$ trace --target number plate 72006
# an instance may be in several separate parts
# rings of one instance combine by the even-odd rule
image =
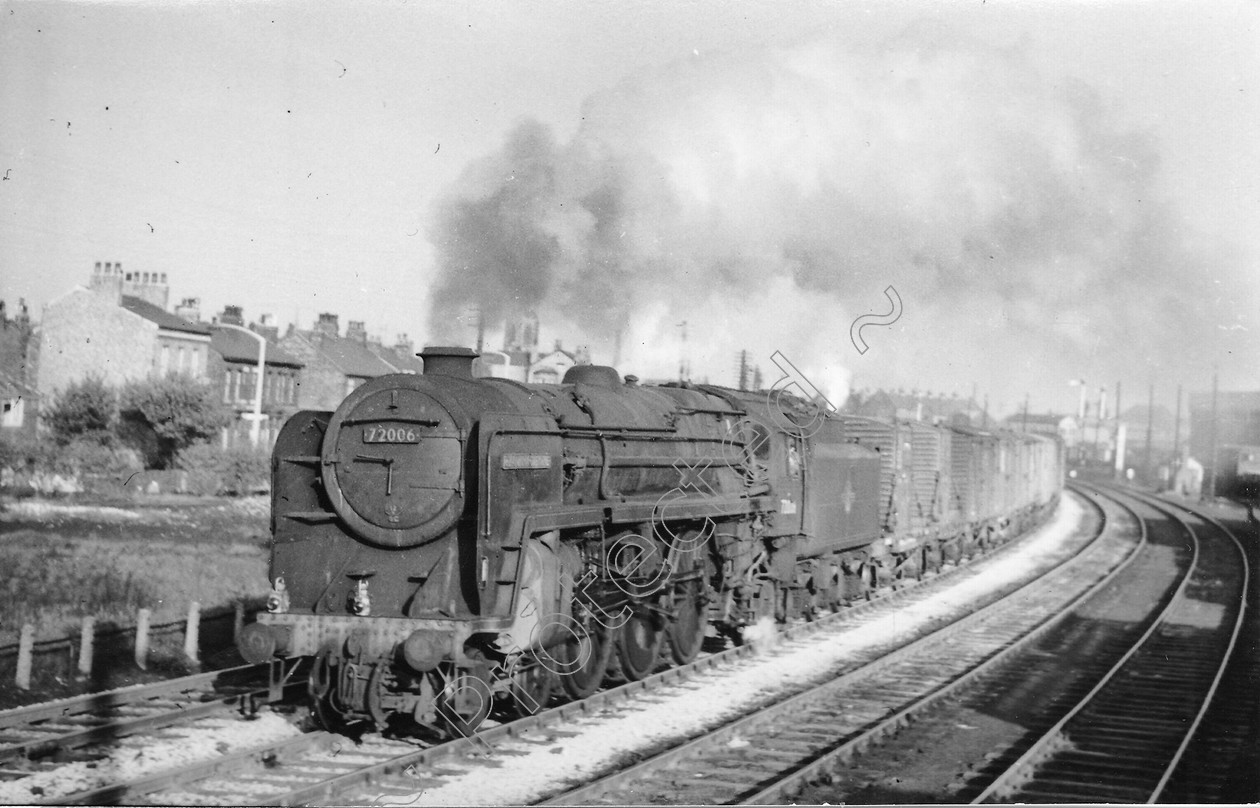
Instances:
[[[363,443],[419,443],[421,436],[420,432],[416,428],[400,427],[388,427],[374,426],[363,429]]]

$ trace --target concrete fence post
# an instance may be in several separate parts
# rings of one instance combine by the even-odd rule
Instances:
[[[16,686],[23,690],[29,690],[31,686],[32,659],[35,629],[32,624],[24,624],[21,630],[19,642],[19,650],[15,680]]]
[[[184,646],[184,653],[187,660],[195,665],[199,663],[199,654],[198,650],[199,642],[199,603],[193,600],[189,605]]]
[[[92,671],[94,648],[95,619],[91,616],[85,616],[82,620],[78,667],[79,674],[84,677],[90,676]]]
[[[147,608],[138,609],[134,650],[136,665],[143,670],[147,670],[147,660],[149,645],[149,635],[151,610]]]

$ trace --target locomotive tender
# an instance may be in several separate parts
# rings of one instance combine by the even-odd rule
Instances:
[[[355,389],[334,412],[301,412],[286,422],[273,451],[271,590],[267,610],[242,632],[239,643],[246,660],[311,659],[309,689],[316,718],[327,727],[409,720],[444,734],[472,732],[496,702],[520,714],[538,710],[558,686],[575,699],[591,694],[606,677],[639,680],[668,660],[683,664],[697,656],[709,626],[732,636],[759,620],[806,617],[866,595],[881,584],[930,570],[1025,528],[1055,503],[1062,483],[1061,447],[1050,438],[838,416],[787,392],[793,373],[766,393],[684,383],[646,387],[603,366],[574,366],[557,386],[472,377],[473,350],[431,347],[424,351],[425,373],[382,376]]]

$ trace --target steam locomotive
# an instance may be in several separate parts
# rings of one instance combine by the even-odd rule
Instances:
[[[789,375],[769,391],[751,392],[688,383],[648,386],[605,366],[576,366],[553,386],[472,376],[474,352],[465,348],[426,348],[423,373],[382,376],[355,389],[334,412],[301,412],[285,423],[273,453],[271,584],[267,607],[240,635],[239,648],[247,661],[310,660],[308,687],[316,720],[330,728],[397,724],[447,735],[471,733],[495,707],[526,715],[541,708],[559,688],[571,699],[588,696],[606,680],[639,680],[663,665],[694,660],[708,632],[735,637],[758,621],[806,618],[858,598],[895,579],[917,576],[1023,529],[1052,506],[1062,485],[1060,444],[1034,436],[839,416],[790,391],[807,389]]]

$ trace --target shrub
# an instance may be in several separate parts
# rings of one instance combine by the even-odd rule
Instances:
[[[49,464],[53,472],[81,475],[91,475],[121,477],[123,481],[132,473],[142,469],[143,465],[136,452],[123,448],[105,445],[89,440],[76,440],[59,448]]]
[[[130,476],[144,467],[136,452],[118,446],[104,445],[93,437],[76,439],[62,445],[25,437],[7,436],[0,438],[0,490],[19,496],[69,494],[80,493],[86,490],[96,493],[116,493]]]
[[[177,454],[186,448],[215,436],[230,421],[230,416],[218,400],[210,383],[173,375],[163,379],[132,382],[123,388],[121,398],[122,430],[130,444],[143,453],[151,468],[170,468]]]
[[[89,376],[81,381],[72,383],[57,396],[45,415],[45,419],[55,440],[62,445],[75,441],[87,441],[105,445],[112,445],[114,441],[114,426],[118,418],[118,397],[114,389],[106,385],[101,376]]]
[[[224,494],[247,495],[255,491],[268,489],[270,479],[270,453],[263,448],[255,449],[248,446],[223,449],[208,443],[199,443],[189,447],[180,452],[176,460],[176,467],[189,471],[189,489],[206,494]]]
[[[16,473],[31,472],[47,463],[51,455],[51,449],[46,443],[26,434],[10,434],[0,433],[0,468],[6,468]]]
[[[16,496],[29,496],[39,493],[33,481],[42,470],[49,467],[54,448],[47,443],[25,434],[0,434],[0,492]]]

